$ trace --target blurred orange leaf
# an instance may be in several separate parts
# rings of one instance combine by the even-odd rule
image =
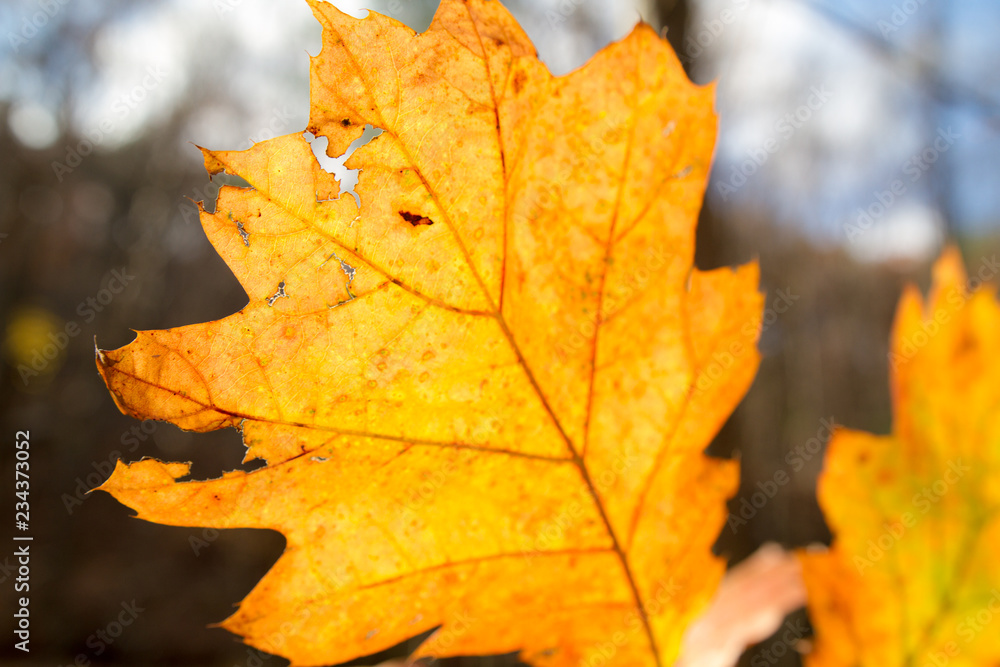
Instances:
[[[831,440],[819,484],[819,500],[836,538],[829,552],[806,552],[802,557],[817,645],[807,664],[813,667],[934,665],[977,666],[1000,664],[1000,454],[1000,307],[991,288],[971,289],[958,250],[950,247],[936,263],[926,306],[915,286],[907,287],[898,309],[891,342],[890,379],[894,402],[893,434],[884,436],[838,429]]]
[[[370,654],[438,626],[417,656],[515,652],[534,664],[667,665],[676,657],[683,630],[711,597],[725,566],[709,553],[738,477],[736,463],[708,458],[701,453],[746,390],[758,363],[755,341],[761,306],[756,265],[705,272],[692,269],[695,226],[716,133],[711,90],[690,84],[671,49],[645,24],[567,77],[552,77],[513,18],[497,2],[444,0],[429,30],[419,35],[384,15],[355,20],[326,3],[311,3],[324,29],[324,49],[312,62],[311,134],[328,138],[330,155],[343,154],[368,124],[384,132],[347,159],[346,168],[359,170],[359,206],[317,162],[303,134],[275,138],[244,152],[204,152],[208,172],[238,174],[251,188],[222,187],[215,212],[200,215],[205,231],[250,296],[245,309],[217,322],[139,333],[130,346],[98,354],[97,364],[120,409],[139,418],[167,420],[189,430],[240,428],[249,459],[265,459],[267,467],[207,481],[179,482],[190,466],[149,460],[119,467],[102,487],[150,521],[177,525],[272,528],[288,539],[283,556],[222,626],[298,665],[331,664]]]

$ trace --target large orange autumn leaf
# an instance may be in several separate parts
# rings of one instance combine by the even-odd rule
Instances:
[[[331,155],[342,154],[368,124],[385,131],[353,154],[346,167],[360,170],[359,207],[318,164],[302,134],[279,137],[242,152],[204,152],[208,171],[239,174],[252,188],[222,187],[215,213],[201,212],[205,232],[249,293],[249,305],[222,321],[138,334],[124,349],[98,353],[98,367],[121,409],[137,417],[168,420],[188,430],[240,428],[249,459],[265,459],[266,468],[207,481],[178,483],[190,466],[149,460],[119,466],[103,488],[147,520],[177,525],[272,528],[288,539],[285,554],[222,626],[298,665],[330,664],[375,652],[440,625],[418,653],[440,655],[515,652],[537,665],[575,665],[591,659],[617,665],[668,665],[676,656],[681,633],[712,595],[724,565],[709,553],[738,477],[735,463],[707,458],[702,451],[748,387],[758,362],[753,331],[761,308],[756,265],[706,272],[692,270],[695,220],[706,183],[715,130],[711,90],[690,84],[671,49],[645,24],[568,77],[552,77],[515,21],[497,2],[445,0],[423,35],[377,13],[358,21],[323,3],[311,4],[324,29],[322,53],[313,59],[311,134],[329,138]]]
[[[1000,664],[1000,414],[1000,307],[992,289],[968,282],[959,253],[952,247],[935,263],[932,289],[925,306],[915,286],[907,288],[899,305],[890,347],[891,386],[894,400],[893,434],[884,437],[846,429],[834,432],[819,485],[819,500],[836,539],[828,552],[804,554],[803,566],[818,646],[808,662],[811,667],[983,666]],[[995,275],[995,260],[985,260],[978,273]]]

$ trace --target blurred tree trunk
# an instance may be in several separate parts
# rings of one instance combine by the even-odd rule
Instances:
[[[677,54],[682,54],[683,41],[686,34],[689,14],[689,3],[685,0],[655,0],[656,18],[659,24],[656,26],[663,35],[666,29],[665,36]],[[682,63],[689,78],[691,62],[682,59]]]

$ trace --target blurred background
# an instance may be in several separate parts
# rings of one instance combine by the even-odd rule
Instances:
[[[0,658],[13,664],[284,665],[283,659],[249,650],[224,631],[205,627],[224,618],[282,552],[284,540],[275,533],[166,527],[139,522],[106,494],[84,494],[107,477],[116,458],[192,460],[196,478],[240,468],[243,449],[235,431],[190,435],[167,424],[137,422],[118,413],[94,367],[94,340],[111,349],[129,342],[132,329],[156,329],[221,318],[243,307],[246,297],[199,227],[194,200],[213,200],[218,184],[207,179],[195,144],[230,150],[304,129],[308,113],[308,57],[320,49],[320,30],[304,1],[293,0],[5,0],[0,9],[0,312],[2,320],[2,433],[7,444],[17,430],[31,429],[32,651],[27,658],[4,641]],[[830,540],[813,496],[830,422],[884,434],[891,429],[887,344],[895,304],[906,281],[927,287],[930,263],[946,242],[960,245],[970,272],[995,279],[1000,228],[1000,5],[986,0],[845,0],[506,0],[554,74],[570,72],[642,19],[666,33],[695,82],[717,81],[720,138],[698,234],[697,263],[703,269],[760,259],[766,304],[760,348],[765,356],[753,387],[709,451],[742,460],[742,489],[730,505],[738,520],[723,529],[716,549],[737,562],[767,540],[791,547]],[[438,4],[430,0],[336,1],[340,8],[361,17],[366,6],[423,30]],[[742,664],[800,664],[793,648],[773,638],[747,650]],[[747,512],[744,503],[781,469],[792,477],[763,507]],[[12,595],[12,557],[0,553],[3,609]],[[13,447],[1,447],[5,496],[13,478]],[[447,660],[460,665],[514,664],[510,657]],[[806,465],[794,471],[785,458],[798,448]],[[4,613],[3,636],[10,637],[11,615]]]

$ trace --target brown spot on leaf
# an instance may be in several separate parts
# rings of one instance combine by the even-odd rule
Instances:
[[[513,89],[515,94],[519,94],[523,88],[526,81],[526,76],[523,71],[519,70],[515,75],[512,82]]]
[[[433,225],[433,220],[421,215],[405,211],[398,211],[399,215],[413,226],[424,225]]]
[[[955,346],[953,355],[955,361],[961,359],[961,357],[975,353],[977,351],[978,343],[976,339],[972,336],[968,330],[963,330]]]

